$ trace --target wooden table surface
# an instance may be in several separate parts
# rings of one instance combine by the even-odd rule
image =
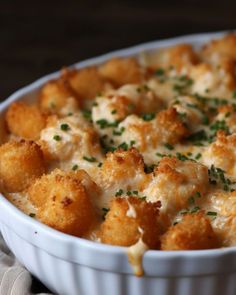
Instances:
[[[139,43],[186,34],[223,30],[230,30],[236,28],[236,0],[231,0],[189,0],[175,1],[166,0],[162,1],[154,0],[133,1],[129,0],[114,1],[110,0],[62,1],[34,1],[30,0],[18,1],[0,0],[0,101],[6,98],[17,89],[32,82],[41,76],[81,60],[116,49],[131,46]],[[32,291],[37,293],[47,290],[37,282]]]

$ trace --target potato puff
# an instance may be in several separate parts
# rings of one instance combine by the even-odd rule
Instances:
[[[39,95],[39,104],[42,111],[50,114],[67,115],[74,112],[74,111],[78,110],[79,106],[79,101],[76,93],[70,85],[69,82],[62,78],[58,78],[60,79],[50,81],[45,85],[42,88]]]
[[[122,142],[130,143],[134,142],[134,146],[138,148],[142,153],[146,152],[150,149],[156,148],[160,145],[167,143],[171,144],[175,144],[179,142],[187,136],[189,132],[184,123],[180,118],[175,108],[170,108],[160,112],[150,120],[145,120],[135,115],[130,115],[123,121],[119,124],[119,128],[123,128],[124,130],[120,136],[116,138],[116,143],[119,144],[124,143]],[[153,114],[147,114],[147,116],[152,115]]]
[[[189,66],[190,68],[190,66],[198,63],[199,59],[197,55],[194,51],[191,45],[187,44],[180,44],[170,47],[161,49],[156,52],[152,54],[148,57],[150,66],[152,68],[159,68],[170,69],[168,68],[174,67],[174,69],[178,71],[176,72],[186,71]]]
[[[119,198],[121,197],[112,199],[110,209],[105,218],[105,221],[102,223],[100,231],[99,236],[102,242],[113,245],[124,246],[129,246],[133,245],[141,238],[146,245],[152,249],[157,249],[159,246],[159,242],[160,232],[158,222],[158,215],[160,204],[159,202],[153,203],[149,203],[137,197]]]
[[[229,129],[229,133],[235,133],[236,131],[236,111],[233,105],[223,105],[219,107],[217,111],[218,111],[218,113],[216,117],[215,116],[214,121],[225,121],[226,124],[225,124]]]
[[[221,130],[222,131],[218,131],[216,141],[210,144],[205,150],[202,154],[201,162],[205,164],[205,165],[209,167],[213,165],[216,167],[220,168],[227,172],[230,176],[232,176],[236,177],[236,149],[235,151],[236,143],[236,134],[231,134],[233,135],[226,136],[224,132]]]
[[[0,191],[5,192],[19,192],[25,189],[33,182],[44,173],[45,173],[46,167],[44,160],[43,154],[40,148],[35,142],[23,141],[18,142],[14,142],[14,141],[3,144],[0,148]]]
[[[205,201],[203,199],[201,205],[205,210],[209,212],[209,211],[214,213],[212,221],[212,225],[223,246],[227,247],[236,245],[236,238],[235,234],[236,230],[236,191],[230,192],[219,190],[215,190],[217,191],[210,192],[207,197]]]
[[[178,142],[189,134],[188,130],[183,122],[180,118],[179,115],[175,109],[171,107],[166,110],[159,112],[156,117],[156,121],[154,121],[154,124],[161,135],[161,142],[167,143],[174,144]]]
[[[131,114],[142,114],[151,112],[155,112],[159,110],[164,106],[160,98],[156,96],[154,91],[153,91],[145,84],[141,85],[135,84],[128,84],[123,86],[118,89],[109,91],[104,95],[96,98],[96,103],[92,109],[92,117],[94,122],[103,119],[107,120],[109,122],[113,122],[116,120],[122,120],[126,117]]]
[[[170,227],[167,231],[161,238],[161,250],[193,250],[210,249],[219,247],[218,239],[212,228],[209,218],[206,217],[203,212],[197,212],[199,213],[186,214],[181,221],[177,224]]]
[[[164,229],[171,223],[173,218],[177,213],[179,211],[189,206],[189,198],[197,193],[201,196],[206,193],[209,186],[208,170],[206,166],[196,162],[188,160],[182,161],[173,157],[164,157],[155,169],[150,182],[148,183],[146,188],[142,193],[147,196],[147,200],[151,202],[161,201],[162,206],[160,210],[160,216]]]
[[[96,218],[95,208],[93,206],[89,192],[90,188],[86,189],[86,183],[95,187],[95,185],[84,171],[79,171],[66,173],[56,169],[50,174],[44,175],[39,179],[29,188],[28,193],[30,201],[37,207],[37,217],[44,223],[62,232],[78,236],[81,236],[87,233],[95,222]]]
[[[223,61],[220,67],[215,67],[209,64],[203,63],[197,65],[192,67],[189,75],[193,81],[192,89],[192,93],[197,93],[204,96],[209,98],[216,97],[232,98],[232,93],[236,86],[236,82],[234,70],[235,66],[235,61]]]
[[[141,66],[140,66],[135,58],[113,58],[109,60],[104,64],[99,67],[99,73],[106,79],[116,86],[117,87],[119,87],[125,84],[132,84],[139,83],[143,80],[144,76],[144,74],[142,71]]]
[[[144,164],[142,156],[135,147],[125,151],[121,149],[117,149],[114,153],[108,152],[104,161],[96,178],[96,182],[99,186],[103,188],[102,200],[96,204],[100,208],[109,206],[110,200],[118,191],[122,191],[125,193],[126,191],[135,190],[139,191],[141,193],[143,189],[147,186],[147,184],[150,180],[150,176],[144,172]]]
[[[100,158],[101,156],[99,140],[98,136],[96,132],[92,127],[91,123],[83,117],[82,113],[76,113],[75,115],[69,116],[63,118],[59,118],[55,115],[49,117],[47,121],[47,125],[45,129],[42,130],[39,142],[41,146],[46,158],[50,160],[67,160],[72,158],[75,154],[82,159],[84,155],[85,156]]]
[[[187,124],[188,128],[191,132],[195,132],[199,130],[199,124],[201,124],[206,117],[205,116],[201,109],[201,105],[198,100],[194,97],[189,95],[184,95],[186,96],[179,96],[176,104],[176,99],[170,102],[170,105],[172,105],[172,107],[176,109],[179,114],[185,114],[183,121]],[[180,102],[182,103],[177,103]],[[192,107],[195,106],[197,107]]]
[[[15,102],[10,105],[7,111],[6,116],[6,121],[8,129],[11,133],[24,139],[36,140],[39,138],[41,130],[45,127],[46,123],[46,117],[40,110],[36,105],[29,105],[23,102]]]
[[[136,174],[140,172],[144,172],[144,164],[143,159],[140,153],[134,148],[132,148],[127,151],[125,151],[121,149],[117,149],[114,153],[110,152],[106,155],[106,158],[101,168],[101,173],[103,173],[106,177],[111,178],[118,181],[121,179],[133,178]]]
[[[94,99],[97,95],[99,93],[109,86],[103,78],[98,71],[96,67],[89,67],[82,69],[78,70],[74,69],[75,70],[69,70],[67,69],[62,72],[62,77],[68,81],[73,89],[77,94],[80,99],[81,103],[86,106],[87,105],[86,100],[90,100]]]
[[[236,35],[234,34],[228,34],[222,38],[215,40],[210,41],[209,43],[205,44],[201,51],[201,55],[203,59],[209,62],[213,63],[217,65],[220,63],[222,58],[227,58],[231,59],[236,60]]]

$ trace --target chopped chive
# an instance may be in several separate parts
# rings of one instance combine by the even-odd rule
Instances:
[[[160,68],[155,71],[155,75],[159,76],[163,76],[165,73],[164,69]]]
[[[111,111],[111,114],[116,114],[117,113],[117,109],[116,111],[115,109]]]
[[[147,113],[143,115],[142,118],[144,121],[150,121],[154,119],[155,115],[155,113]]]
[[[62,129],[60,130],[67,131],[70,129],[70,128],[68,124],[64,123],[62,124],[61,124],[60,128]]]
[[[156,154],[157,156],[162,158],[166,156],[167,155],[163,154],[157,152]]]
[[[100,162],[99,164],[98,162],[98,167],[101,167],[102,166],[102,162]]]
[[[125,142],[122,143],[117,147],[122,149],[126,151],[129,149],[127,148],[129,148],[127,143]]]
[[[194,213],[200,210],[200,208],[201,207],[197,206],[195,207],[189,211],[191,212],[189,213]]]
[[[54,135],[53,138],[55,141],[60,141],[61,140],[61,136],[57,135]]]
[[[83,159],[89,162],[96,162],[96,158],[92,157],[90,157],[84,156]]]
[[[164,144],[164,145],[167,149],[171,150],[175,149],[174,148],[171,144],[167,143]]]
[[[78,169],[78,165],[76,163],[74,166],[73,164],[72,170],[75,171]]]
[[[202,156],[201,152],[200,154],[199,152],[195,157],[196,160],[200,159]]]
[[[217,212],[212,211],[208,211],[206,214],[209,216],[217,216]]]
[[[130,143],[131,148],[136,142],[135,140],[131,140]]]
[[[30,213],[29,216],[33,218],[37,215],[34,213]]]
[[[115,196],[120,196],[124,193],[123,189],[119,189],[116,193]]]

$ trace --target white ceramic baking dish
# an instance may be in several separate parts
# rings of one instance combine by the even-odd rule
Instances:
[[[106,245],[89,241],[64,234],[42,224],[24,214],[7,201],[4,197],[0,194],[0,227],[2,235],[9,247],[21,263],[53,292],[65,295],[157,295],[236,295],[236,247],[212,250],[168,252],[160,251],[149,251],[144,254],[143,261],[145,274],[142,278],[135,277],[128,261],[126,248]],[[226,32],[203,34],[181,37],[144,44],[131,48],[114,52],[76,64],[75,68],[81,68],[89,65],[101,63],[113,56],[127,56],[137,54],[141,52],[185,42],[198,46],[211,39],[219,37]],[[31,100],[35,98],[38,90],[45,82],[54,77],[58,76],[58,72],[47,76],[20,90],[15,93],[0,105],[0,118],[13,100]]]

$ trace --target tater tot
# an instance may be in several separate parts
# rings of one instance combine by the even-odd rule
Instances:
[[[117,87],[119,87],[125,84],[140,83],[142,80],[144,75],[143,74],[141,70],[141,68],[136,59],[132,58],[113,58],[105,63],[105,64],[101,66],[99,70],[102,76],[107,79],[111,82]]]
[[[130,197],[126,198],[116,198],[112,200],[110,209],[105,218],[105,220],[101,226],[100,234],[101,242],[113,245],[126,246],[130,246],[134,244],[142,237],[143,242],[153,249],[158,248],[159,244],[160,230],[158,224],[158,215],[160,204],[159,202],[153,203],[149,203],[137,197]]]
[[[216,64],[223,58],[229,58],[235,60],[236,60],[236,35],[234,34],[228,34],[222,38],[215,40],[213,40],[206,44],[203,48],[201,53],[202,53],[203,58],[204,58],[208,61],[212,62]]]
[[[24,141],[19,142],[10,142],[3,144],[0,148],[0,190],[4,192],[18,192],[23,190],[27,188],[34,180],[42,175],[46,170],[44,161],[43,154],[40,148],[36,143]]]
[[[78,70],[64,70],[63,75],[64,78],[67,79],[71,86],[77,94],[82,101],[82,103],[86,101],[86,99],[90,100],[95,98],[99,92],[100,92],[104,89],[105,85],[105,81],[101,76],[98,71],[96,67],[89,67],[84,69]]]
[[[172,108],[168,108],[168,109],[162,111],[157,114],[156,119],[156,129],[160,135],[162,143],[163,142],[167,142],[173,144],[177,143],[178,142],[189,134],[189,132],[187,128],[180,118],[178,113],[177,113],[176,109]]]
[[[13,102],[10,106],[6,114],[6,120],[8,128],[11,133],[24,139],[37,140],[40,135],[40,131],[45,127],[46,123],[46,118],[45,116],[36,105],[29,105],[23,102]]]
[[[101,168],[102,173],[109,178],[111,178],[118,181],[120,179],[125,178],[125,179],[134,177],[137,173],[143,172],[144,174],[144,162],[142,157],[138,150],[134,148],[132,148],[127,151],[121,150],[123,149],[117,149],[113,154],[112,152],[108,153],[106,158]]]
[[[168,68],[173,67],[179,72],[182,70],[187,68],[197,63],[199,59],[197,55],[194,51],[191,45],[187,44],[179,44],[174,46],[166,48],[161,49],[156,52],[155,52],[148,57],[148,58],[151,68]]]
[[[41,90],[39,97],[39,103],[41,110],[47,113],[52,114],[66,115],[69,113],[74,111],[78,109],[79,105],[79,100],[78,102],[77,96],[75,92],[70,85],[69,82],[64,79],[60,78],[62,79],[53,80],[49,81]]]
[[[95,211],[89,193],[89,189],[86,188],[86,178],[84,183],[83,178],[88,175],[84,171],[68,172],[63,172],[57,169],[48,175],[44,175],[39,179],[29,188],[28,193],[30,201],[38,208],[37,217],[44,223],[62,232],[78,236],[81,236],[89,231],[95,220]]]
[[[199,212],[194,214],[187,214],[183,217],[182,221],[177,224],[170,227],[167,231],[161,238],[161,250],[192,250],[209,249],[219,247],[218,243],[217,238],[212,228],[209,218],[206,217],[203,212]]]

